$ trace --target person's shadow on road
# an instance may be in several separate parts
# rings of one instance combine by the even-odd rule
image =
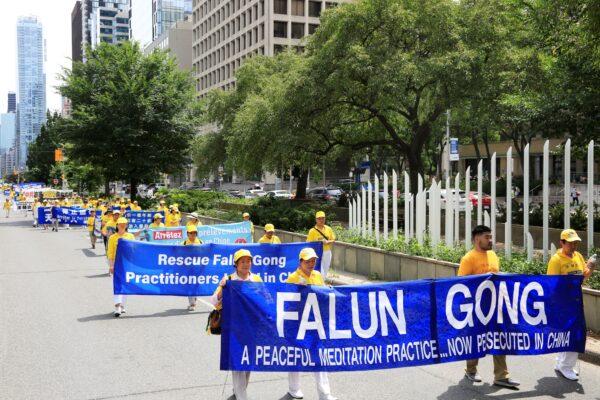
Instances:
[[[114,319],[129,319],[152,318],[159,318],[166,317],[188,315],[207,314],[211,311],[203,311],[191,312],[186,309],[171,309],[152,314],[142,315],[133,315],[125,314],[118,318],[114,317],[113,313],[107,313],[90,316],[86,317],[78,318],[78,322],[87,322],[107,320]]]
[[[97,254],[90,249],[86,248],[81,248],[83,249],[78,249],[81,250],[83,252],[86,257],[103,257],[106,255],[101,254]]]
[[[540,397],[549,397],[558,399],[562,399],[566,397],[565,395],[571,393],[585,394],[583,387],[579,382],[569,381],[561,377],[557,374],[553,377],[544,377],[539,379],[533,390],[525,391],[520,391],[517,389],[512,389],[486,383],[478,386],[464,377],[458,384],[448,387],[447,391],[437,397],[438,400],[462,400],[488,398],[510,400],[522,399]],[[501,390],[507,390],[511,393],[491,395],[496,393]]]

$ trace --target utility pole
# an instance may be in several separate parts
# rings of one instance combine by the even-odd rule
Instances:
[[[444,180],[448,179],[450,175],[450,150],[449,146],[450,134],[450,109],[447,109],[446,114],[446,130],[444,147],[443,156],[443,174]]]

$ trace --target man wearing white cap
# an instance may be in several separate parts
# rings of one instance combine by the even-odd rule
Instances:
[[[584,280],[590,277],[594,269],[594,261],[591,259],[586,262],[583,256],[576,250],[581,240],[576,231],[572,229],[566,229],[561,232],[560,239],[561,248],[552,256],[548,263],[547,270],[547,275],[584,275]],[[557,354],[555,369],[558,372],[565,378],[569,380],[576,381],[579,379],[578,374],[574,369],[578,358],[578,352],[562,352]]]
[[[319,272],[314,270],[318,256],[313,248],[307,248],[301,250],[299,257],[300,264],[298,269],[287,278],[286,283],[305,285],[311,285],[324,286],[325,284],[322,276]],[[317,385],[319,400],[338,400],[331,393],[328,377],[326,372],[315,372],[314,374]],[[300,372],[289,372],[288,375],[289,388],[288,395],[295,399],[302,399],[304,396],[300,386]]]
[[[316,214],[316,225],[308,231],[307,242],[323,241],[323,251],[321,263],[321,269],[324,280],[327,278],[328,272],[331,264],[332,256],[332,251],[331,253],[332,246],[336,239],[335,233],[332,228],[325,224],[325,213],[319,210]]]

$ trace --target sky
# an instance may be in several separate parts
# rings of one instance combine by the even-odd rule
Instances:
[[[7,104],[7,91],[17,92],[17,78],[16,25],[18,16],[35,15],[42,24],[44,37],[46,44],[46,60],[45,64],[46,78],[46,89],[47,107],[51,110],[61,111],[61,98],[54,88],[59,84],[57,76],[61,71],[61,66],[70,67],[71,47],[71,12],[76,0],[0,0],[0,52],[0,112],[6,112]]]

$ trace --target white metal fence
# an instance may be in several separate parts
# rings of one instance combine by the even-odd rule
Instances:
[[[407,242],[415,238],[421,245],[428,234],[433,247],[441,242],[441,224],[444,224],[444,240],[446,245],[450,247],[460,242],[460,215],[464,213],[465,246],[469,249],[471,245],[472,216],[472,206],[469,194],[470,190],[471,171],[469,166],[465,172],[465,193],[464,208],[461,204],[460,191],[461,175],[457,172],[452,183],[450,178],[446,179],[445,183],[432,181],[429,188],[425,190],[422,176],[418,176],[417,193],[410,193],[410,179],[408,173],[404,172],[404,237]],[[379,244],[381,233],[384,240],[389,238],[388,228],[389,224],[388,202],[389,196],[388,175],[383,173],[382,202],[379,193],[379,177],[375,174],[373,186],[369,180],[367,188],[361,188],[361,193],[349,201],[348,227],[359,231],[363,236],[373,235]],[[542,249],[544,261],[547,261],[549,252],[553,252],[549,242],[549,141],[543,145],[543,180],[542,191],[543,237],[542,243],[534,243],[529,230],[530,181],[529,172],[529,143],[524,149],[523,182],[523,241],[526,245],[528,259],[532,259],[534,246]],[[496,171],[497,156],[495,152],[491,157],[490,174],[490,213],[483,210],[483,161],[479,162],[477,167],[476,210],[476,225],[484,224],[490,227],[495,241],[497,216]],[[593,248],[594,218],[594,142],[590,141],[587,147],[587,189],[586,193],[587,217],[587,253]],[[512,178],[514,161],[512,147],[507,149],[505,233],[504,248],[507,257],[511,257],[512,247]],[[392,237],[398,239],[398,174],[393,170],[391,179],[392,183]],[[571,181],[564,179],[563,197],[565,229],[570,227],[571,202]],[[571,139],[565,142],[564,161],[564,177],[570,177],[571,159]],[[383,216],[383,232],[379,230],[380,212]],[[446,216],[442,222],[442,203]]]

